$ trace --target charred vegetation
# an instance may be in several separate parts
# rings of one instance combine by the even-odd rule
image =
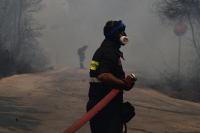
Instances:
[[[183,49],[188,54],[183,54],[181,58],[181,65],[180,74],[178,74],[177,67],[178,66],[173,66],[165,60],[165,58],[163,55],[163,64],[165,64],[165,69],[164,67],[163,71],[159,71],[161,78],[163,82],[160,83],[159,87],[164,87],[164,89],[159,89],[159,90],[168,94],[174,97],[187,100],[198,102],[200,101],[200,42],[199,44],[200,36],[200,0],[161,0],[163,1],[156,2],[154,3],[155,9],[156,7],[155,13],[159,18],[164,25],[168,26],[172,26],[177,22],[184,22],[188,27],[188,31],[189,31],[187,36],[181,36],[183,45],[187,45],[193,47],[193,50],[189,51],[186,50],[188,49]]]
[[[41,4],[42,0],[26,1],[28,0],[2,0],[0,3],[1,8],[0,15],[0,74],[2,77],[17,74],[40,71],[45,69],[49,62],[47,53],[36,39],[42,36],[41,31],[45,26],[38,23],[38,21],[34,19],[32,13],[40,11],[45,7]]]

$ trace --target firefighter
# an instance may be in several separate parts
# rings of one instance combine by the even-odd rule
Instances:
[[[88,97],[89,95],[89,100],[87,104],[87,112],[91,109],[102,99],[114,88],[120,89],[121,90],[111,102],[106,105],[99,113],[90,120],[90,127],[92,133],[123,133],[123,123],[122,118],[120,114],[123,100],[123,90],[127,91],[131,90],[135,83],[131,81],[130,75],[125,78],[125,74],[123,70],[120,58],[124,59],[123,57],[123,53],[119,50],[121,46],[123,46],[129,42],[129,38],[126,35],[125,30],[125,26],[120,19],[120,21],[108,21],[104,28],[104,32],[105,38],[102,43],[100,47],[96,51],[92,59],[90,70],[90,85],[89,92]]]
[[[78,54],[80,62],[80,69],[85,69],[84,65],[83,65],[85,57],[85,52],[88,47],[87,43],[86,45],[85,45],[82,47],[78,49]]]

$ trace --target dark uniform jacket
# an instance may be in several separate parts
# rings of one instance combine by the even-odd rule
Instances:
[[[104,73],[109,73],[113,74],[116,78],[123,79],[125,79],[125,74],[122,67],[120,57],[121,52],[120,52],[119,48],[115,46],[113,42],[110,41],[105,39],[95,53],[92,59],[90,70],[90,81],[89,96],[89,100],[99,100],[99,101],[107,95],[107,94],[114,88],[110,86],[101,82],[97,77],[101,74]],[[122,102],[123,100],[123,91],[117,94],[117,96],[111,101]]]

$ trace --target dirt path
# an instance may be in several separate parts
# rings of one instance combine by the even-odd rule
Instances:
[[[31,74],[16,75],[6,78],[0,79],[0,133],[22,133],[26,132],[35,133],[60,133],[66,129],[77,120],[86,113],[85,107],[88,99],[87,95],[89,86],[88,75],[89,69],[80,70],[75,68],[57,68],[59,67],[44,72]],[[150,88],[147,88],[139,79],[134,89],[124,94],[124,99],[132,103],[136,109],[136,115],[132,121],[128,125],[128,133],[200,133],[200,104],[172,98],[157,92]],[[88,123],[81,128],[77,133],[90,133],[89,125]],[[139,73],[135,74],[139,76]]]

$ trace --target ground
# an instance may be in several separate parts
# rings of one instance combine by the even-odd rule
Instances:
[[[4,78],[0,80],[0,133],[54,133],[61,133],[74,123],[86,113],[86,104],[88,100],[87,93],[88,95],[89,81],[89,69],[83,69],[64,67],[54,67],[53,69],[38,73],[15,75],[10,77]],[[132,71],[135,75],[139,77],[137,82],[134,88],[124,94],[124,100],[132,103],[135,107],[136,111],[136,115],[128,124],[128,133],[200,133],[200,103],[196,103],[173,98],[158,92],[151,88],[142,80],[142,74],[136,71]],[[86,123],[83,127],[78,130],[77,133],[90,133],[89,123]],[[126,74],[130,74],[130,70],[126,70]]]

